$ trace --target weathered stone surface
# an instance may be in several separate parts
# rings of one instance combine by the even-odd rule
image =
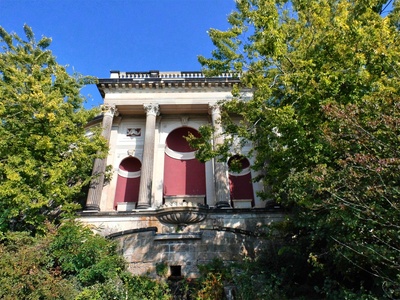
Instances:
[[[186,226],[181,232],[176,231],[176,226],[168,225],[159,222],[156,217],[156,212],[147,211],[145,216],[135,213],[126,214],[118,223],[112,222],[116,219],[110,214],[101,215],[94,218],[82,219],[90,224],[97,223],[99,228],[103,228],[100,234],[108,235],[119,244],[120,250],[128,262],[129,270],[134,274],[148,274],[153,277],[157,277],[155,268],[156,264],[162,262],[170,266],[181,266],[181,275],[194,278],[199,275],[197,265],[211,262],[215,257],[227,262],[237,261],[247,256],[255,257],[268,242],[264,234],[268,231],[268,225],[274,222],[282,220],[284,215],[280,213],[272,213],[264,211],[246,210],[234,214],[229,210],[221,210],[217,211],[209,210],[206,219],[199,223]]]

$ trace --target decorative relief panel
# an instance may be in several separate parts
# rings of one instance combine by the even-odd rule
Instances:
[[[143,123],[135,122],[122,122],[121,126],[119,128],[118,136],[118,140],[117,144],[121,146],[124,145],[128,146],[129,144],[129,148],[135,148],[136,145],[143,145],[144,142],[145,126]]]
[[[140,137],[141,135],[141,128],[136,128],[128,127],[126,130],[126,136],[131,137]]]

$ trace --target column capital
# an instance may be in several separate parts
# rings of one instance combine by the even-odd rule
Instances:
[[[118,109],[114,106],[116,105],[103,105],[101,106],[101,110],[104,116],[109,116],[113,117],[114,115],[118,116]]]
[[[156,104],[150,103],[152,104],[145,104],[143,105],[145,112],[146,110],[147,115],[151,115],[158,116],[159,114],[159,106],[160,105]]]
[[[221,114],[220,105],[216,103],[212,104],[213,103],[209,103],[209,113],[212,115],[216,114],[220,115]]]

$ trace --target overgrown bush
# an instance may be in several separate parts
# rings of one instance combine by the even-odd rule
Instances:
[[[89,286],[98,283],[102,283],[110,279],[118,277],[125,269],[125,262],[122,256],[117,253],[116,248],[116,244],[98,235],[93,233],[89,227],[81,226],[72,221],[68,221],[60,226],[54,236],[49,246],[49,251],[54,263],[63,271],[64,276],[75,276],[79,284],[83,286]]]
[[[88,228],[74,221],[65,221],[58,229],[52,225],[47,225],[47,235],[33,237],[27,232],[8,232],[3,235],[0,244],[0,299],[75,299],[79,300],[136,299],[140,300],[153,299],[167,300],[171,298],[167,285],[143,276],[134,276],[126,270],[125,261],[117,252],[115,243],[95,234]]]
[[[167,284],[166,283],[153,280],[145,276],[128,276],[124,278],[127,290],[126,295],[128,295],[127,299],[138,300],[151,300],[155,299],[160,300],[167,300],[171,299],[170,292]]]
[[[34,238],[25,232],[13,232],[5,235],[0,246],[0,299],[73,299],[77,292],[76,287],[72,281],[64,277],[60,268],[56,266],[48,250],[52,238],[48,236],[39,238]]]
[[[224,287],[230,287],[234,289],[235,299],[245,300],[270,299],[277,299],[282,300],[286,298],[280,290],[281,286],[281,280],[268,271],[265,261],[245,259],[241,262],[225,264],[222,260],[217,258],[208,264],[200,265],[198,267],[201,275],[197,283],[194,293],[196,300],[205,299],[224,299]]]
[[[222,299],[224,290],[223,288],[224,286],[222,278],[222,274],[220,273],[212,274],[214,273],[207,273],[207,275],[200,281],[198,286],[201,287],[196,291],[195,295],[195,299],[198,300],[205,300]]]
[[[170,300],[171,298],[169,290],[166,284],[151,279],[145,276],[133,276],[127,273],[121,278],[113,279],[101,284],[100,283],[84,288],[80,294],[76,298],[76,300],[103,300],[112,299],[123,300],[127,299],[134,300]]]

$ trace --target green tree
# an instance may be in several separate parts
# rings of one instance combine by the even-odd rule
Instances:
[[[399,174],[400,156],[398,152],[400,114],[399,95],[389,94],[365,96],[361,103],[342,106],[330,104],[323,107],[324,112],[329,121],[324,126],[324,137],[336,154],[336,160],[329,165],[321,164],[308,171],[297,174],[291,181],[291,195],[308,209],[314,221],[313,228],[323,229],[327,241],[325,249],[331,249],[329,259],[321,252],[316,252],[312,259],[314,264],[350,265],[346,271],[338,274],[348,277],[358,273],[365,274],[363,278],[370,277],[377,278],[387,296],[398,298],[400,294],[400,235],[400,205]],[[302,192],[306,187],[311,191],[300,198],[298,192]],[[297,219],[305,224],[305,214]]]
[[[201,128],[203,138],[193,142],[200,148],[199,156],[202,160],[217,156],[227,158],[233,140],[250,140],[253,144],[255,163],[253,167],[262,174],[257,178],[265,184],[264,198],[277,200],[291,211],[289,220],[283,226],[288,247],[280,250],[292,252],[302,263],[307,262],[314,267],[310,271],[306,268],[293,271],[300,278],[313,278],[321,293],[340,298],[348,289],[354,288],[354,298],[365,286],[377,293],[393,296],[399,288],[399,255],[400,243],[399,233],[398,153],[398,98],[400,86],[398,69],[400,58],[399,32],[400,8],[398,2],[371,0],[360,1],[306,0],[282,1],[276,0],[237,0],[237,9],[227,18],[232,27],[225,31],[210,29],[210,36],[216,47],[211,58],[198,57],[207,74],[213,75],[223,72],[235,72],[241,75],[241,85],[233,89],[234,100],[221,103],[223,111],[222,120],[226,135],[235,138],[227,139],[226,144],[215,150],[206,145],[213,131],[209,128]],[[244,101],[244,87],[252,92],[251,99]]]
[[[114,242],[92,232],[90,228],[74,221],[63,221],[61,225],[57,227],[51,224],[46,224],[46,234],[33,237],[27,232],[14,232],[10,231],[4,234],[0,244],[0,299],[7,299],[111,299],[170,299],[168,287],[164,284],[152,280],[146,277],[133,276],[127,271],[125,259],[118,253]]]
[[[105,154],[106,144],[95,131],[92,137],[85,136],[85,125],[97,112],[93,110],[89,111],[83,108],[84,99],[80,94],[81,87],[96,82],[95,78],[68,74],[66,67],[59,65],[51,51],[47,49],[51,42],[51,38],[43,37],[37,42],[31,28],[25,25],[26,41],[13,33],[10,34],[0,27],[0,113],[0,207],[0,230],[22,230],[41,231],[45,220],[53,220],[59,217],[60,213],[71,211],[79,207],[76,200],[81,194],[82,188],[90,182],[90,172],[94,158]]]

